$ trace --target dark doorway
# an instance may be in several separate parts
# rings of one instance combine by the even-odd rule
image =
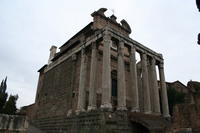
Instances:
[[[117,97],[117,80],[116,79],[112,79],[112,95],[113,97]]]
[[[115,70],[114,69],[111,73],[112,78],[111,76],[112,82],[112,88],[111,92],[112,98],[111,96],[112,101],[112,105],[114,110],[116,110],[117,106],[117,71]]]
[[[142,125],[138,123],[133,122],[132,125],[132,133],[150,133],[148,129]]]

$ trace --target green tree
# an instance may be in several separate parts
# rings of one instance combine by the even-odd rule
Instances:
[[[184,102],[185,94],[177,91],[173,88],[168,88],[167,92],[168,94],[169,109],[171,116],[173,112],[173,107],[177,104],[185,103]]]
[[[3,79],[0,86],[0,113],[13,115],[14,114],[15,114],[17,109],[16,106],[16,102],[18,98],[18,95],[10,95],[9,98],[8,97],[8,93],[6,92],[7,86],[7,82],[6,84],[7,80],[7,76],[4,81]],[[8,98],[8,100],[6,99]]]
[[[5,80],[2,80],[0,87],[0,113],[2,113],[4,105],[6,104],[6,102],[8,95],[6,91],[7,87],[7,82],[6,84],[7,80],[7,76]]]
[[[17,110],[16,104],[17,98],[18,100],[18,95],[10,95],[8,100],[5,105],[3,109],[3,113],[11,115],[15,114]]]

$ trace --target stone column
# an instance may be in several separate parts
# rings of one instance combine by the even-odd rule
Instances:
[[[85,111],[86,94],[85,88],[86,74],[86,61],[85,48],[82,48],[81,55],[81,63],[80,72],[79,87],[78,99],[77,110],[76,112],[81,112]]]
[[[147,60],[147,55],[144,53],[142,53],[142,59],[141,57],[142,61],[142,87],[144,91],[144,113],[149,114],[151,113],[151,104],[149,85],[148,75]]]
[[[88,110],[95,110],[96,108],[96,90],[95,86],[96,78],[96,74],[97,70],[96,72],[97,65],[96,65],[97,63],[96,50],[97,52],[96,47],[96,42],[92,44],[92,48],[91,61],[90,72],[90,76],[89,91],[89,103]]]
[[[142,61],[138,62],[136,66],[137,66],[137,79],[138,83],[137,81],[138,85],[138,92],[139,96],[138,94],[139,98],[139,110],[140,112],[144,112],[144,91],[142,87],[142,69],[141,62]]]
[[[131,82],[131,89],[132,95],[131,93],[132,99],[132,103],[131,107],[132,107],[131,111],[134,112],[139,112],[139,99],[138,88],[137,73],[136,59],[135,52],[136,54],[136,50],[132,45],[130,55],[130,66]]]
[[[152,77],[153,73],[152,75],[151,64],[151,58],[148,58],[147,60],[148,74],[149,87],[150,95],[151,111],[153,114],[153,108],[154,106],[153,103],[154,105],[153,94],[154,96],[153,91],[153,87],[152,80],[153,82]]]
[[[126,90],[125,75],[125,71],[124,56],[124,42],[120,41],[119,43],[118,50],[118,62],[117,66],[118,64],[117,68],[118,66],[117,71],[117,82],[118,86],[117,91],[118,91],[117,95],[118,93],[117,97],[118,103],[117,110],[127,110],[126,105]]]
[[[111,37],[110,35],[106,33],[103,38],[103,57],[102,74],[102,100],[101,107],[102,109],[106,109],[110,110],[112,109],[111,98],[111,63],[110,65],[111,61],[111,58],[110,49],[112,41],[111,42]]]
[[[160,115],[160,104],[159,93],[158,84],[156,70],[156,61],[153,57],[150,61],[150,70],[151,76],[150,74],[151,78],[150,77],[151,86],[152,90],[150,91],[152,92],[151,95],[152,99],[151,97],[152,103],[152,107],[153,105],[152,109],[154,110],[152,110],[154,114],[156,114]]]
[[[166,117],[170,117],[168,103],[167,91],[165,79],[164,70],[164,64],[162,61],[159,65],[159,69],[160,81],[161,92],[162,106],[163,116]]]

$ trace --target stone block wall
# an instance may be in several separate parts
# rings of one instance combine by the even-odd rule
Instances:
[[[50,70],[45,73],[43,79],[41,88],[39,90],[38,95],[36,101],[36,118],[39,118],[44,117],[42,118],[53,116],[59,116],[66,115],[68,111],[68,110],[72,108],[73,92],[72,80],[75,73],[73,72],[73,68],[77,68],[74,66],[73,67],[73,62],[71,58],[67,60],[66,60],[60,64]]]
[[[94,111],[90,112],[85,112],[77,115],[73,113],[70,117],[65,116],[61,116],[45,118],[42,118],[32,121],[32,125],[33,125],[38,128],[47,133],[134,133],[132,132],[141,133],[165,133],[165,128],[163,127],[163,123],[165,126],[165,121],[162,117],[154,116],[142,116],[136,113],[134,117],[130,117],[127,112],[117,112],[97,111]]]
[[[86,113],[82,113],[78,115],[72,115],[69,117],[64,116],[44,118],[38,119],[34,121],[33,122],[34,125],[44,131],[48,133],[96,133],[122,133],[120,132],[126,133],[130,133],[132,132],[132,128],[126,114],[119,114],[108,112],[95,111],[95,112]]]
[[[192,128],[192,132],[195,133],[200,133],[200,105],[196,104],[179,104],[181,105],[176,105],[174,109],[174,111],[172,119],[172,129],[175,130],[181,129],[184,128]]]
[[[28,128],[28,124],[27,120],[25,116],[21,116],[11,115],[0,114],[0,133],[25,133],[26,129]]]

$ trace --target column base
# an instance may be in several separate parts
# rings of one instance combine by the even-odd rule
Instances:
[[[152,114],[152,112],[150,111],[145,111],[144,114]]]
[[[127,108],[124,106],[120,107],[117,107],[117,111],[127,111]]]
[[[103,110],[113,111],[112,110],[112,104],[110,103],[105,103],[107,104],[102,104],[100,108]]]
[[[70,110],[72,109],[68,110],[67,115],[68,116],[70,116],[72,114],[72,110]]]
[[[131,112],[140,112],[139,108],[133,108],[132,107]]]
[[[152,112],[153,115],[160,116],[162,114],[159,112]]]
[[[163,117],[167,118],[171,118],[170,114],[163,114]]]
[[[86,112],[85,109],[79,109],[75,111],[77,115],[83,112]]]
[[[88,110],[86,111],[92,111],[97,109],[97,107],[95,106],[88,106]]]

